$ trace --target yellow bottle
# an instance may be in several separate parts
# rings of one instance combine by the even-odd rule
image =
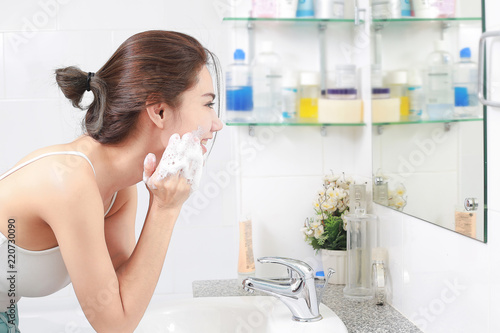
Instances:
[[[318,100],[320,93],[319,80],[319,76],[317,72],[303,72],[300,76],[299,106],[299,117],[303,119],[317,120],[318,116]]]

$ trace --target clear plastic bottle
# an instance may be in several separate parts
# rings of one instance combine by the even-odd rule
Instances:
[[[430,120],[444,119],[448,119],[452,117],[454,108],[453,68],[453,59],[450,53],[446,52],[446,43],[441,40],[435,41],[435,51],[429,55],[427,62],[428,63],[426,101],[427,113]]]
[[[254,114],[256,121],[271,122],[278,122],[282,120],[281,114],[282,110],[282,70],[281,59],[277,54],[273,52],[273,42],[266,41],[261,44],[261,51],[254,60],[252,72],[253,72]]]
[[[318,115],[318,101],[320,94],[319,77],[318,73],[314,72],[302,72],[300,77],[299,106],[299,114],[300,118],[317,119]]]
[[[400,98],[400,113],[401,119],[405,120],[408,119],[409,113],[409,100],[407,94],[407,90],[408,80],[407,71],[401,70],[391,72],[388,78],[388,83],[390,90],[390,94],[391,98]]]
[[[287,72],[283,77],[283,81],[282,96],[283,100],[282,105],[282,115],[285,120],[296,120],[297,108],[298,93],[297,76],[292,72]]]
[[[253,101],[252,76],[250,67],[245,62],[245,55],[244,51],[240,49],[236,49],[234,53],[234,63],[228,66],[228,70],[226,74],[226,100],[227,118],[231,121],[248,121],[252,119]]]
[[[409,121],[417,121],[421,119],[423,108],[424,98],[422,84],[422,80],[419,71],[416,69],[412,69],[409,73],[407,92],[408,97],[409,101]]]
[[[477,115],[479,108],[477,107],[479,103],[478,100],[477,92],[478,69],[477,64],[471,61],[471,51],[468,47],[460,50],[460,61],[455,64],[454,73],[454,78],[455,100],[456,111],[458,111],[458,116],[472,116]]]

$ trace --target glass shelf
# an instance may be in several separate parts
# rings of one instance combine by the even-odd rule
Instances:
[[[483,118],[451,118],[451,119],[429,120],[412,121],[408,121],[388,122],[384,122],[372,123],[373,126],[391,125],[395,125],[416,124],[422,124],[439,123],[443,123],[462,122],[479,121],[483,121]]]
[[[373,19],[372,21],[373,23],[380,22],[434,22],[432,21],[439,22],[449,22],[470,21],[476,21],[481,22],[482,18],[480,17],[459,17],[455,18],[401,18],[379,19]]]
[[[306,18],[262,18],[240,17],[224,17],[222,21],[229,22],[298,22],[321,23],[327,23],[331,22],[344,23],[354,23],[354,19],[328,19]]]
[[[276,122],[226,122],[226,126],[313,126],[324,127],[329,126],[327,127],[334,126],[344,127],[355,126],[365,126],[365,123],[320,123],[316,121],[312,120],[296,120],[298,121]]]

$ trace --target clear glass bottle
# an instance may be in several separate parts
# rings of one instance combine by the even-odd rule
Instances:
[[[381,177],[375,177],[375,181],[373,189],[373,201],[377,203],[382,205],[387,206],[389,205],[388,192],[388,185],[386,181]]]
[[[283,119],[281,115],[282,111],[282,63],[280,58],[273,50],[273,42],[266,41],[261,44],[261,51],[255,58],[252,68],[253,75],[254,117],[256,121],[269,122],[279,122]]]
[[[385,262],[386,258],[386,253],[385,249],[381,248],[373,248],[372,251],[372,284],[374,300],[376,305],[384,305],[386,301],[386,288],[387,274]]]
[[[344,297],[361,300],[373,298],[371,274],[371,249],[375,246],[374,242],[376,238],[376,229],[377,216],[369,214],[348,214],[343,217],[347,222],[347,276],[346,285],[343,291]]]
[[[454,110],[454,103],[453,72],[453,60],[451,54],[446,51],[446,43],[442,40],[435,41],[435,51],[430,54],[427,60],[428,68],[427,76],[426,103],[427,113],[430,120],[447,119],[451,118]]]
[[[251,68],[245,63],[245,52],[238,48],[234,53],[234,63],[228,66],[228,70],[226,74],[226,100],[227,118],[231,121],[248,121],[252,119],[253,101],[252,78]]]

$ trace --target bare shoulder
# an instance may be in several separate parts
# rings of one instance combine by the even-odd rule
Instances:
[[[103,219],[104,214],[101,197],[93,169],[89,162],[80,156],[70,155],[56,155],[38,160],[35,164],[27,166],[18,176],[24,176],[20,181],[30,183],[33,191],[38,197],[36,200],[41,218],[51,225],[53,221],[57,221],[57,217],[68,216],[72,214],[87,214],[92,211],[93,217]]]

